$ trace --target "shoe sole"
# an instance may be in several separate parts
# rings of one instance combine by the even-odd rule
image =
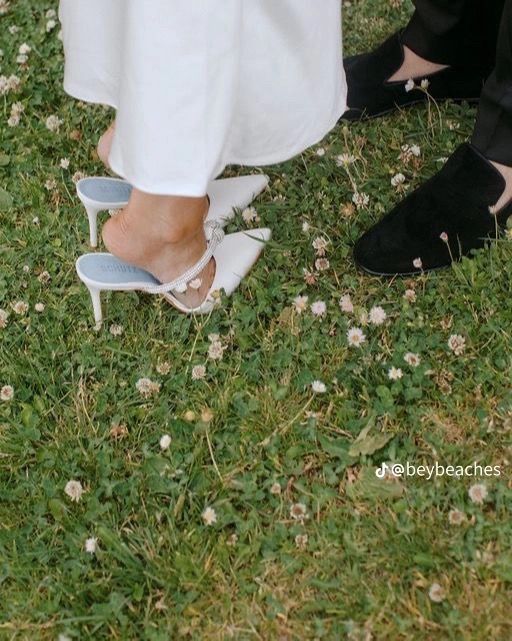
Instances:
[[[453,263],[449,265],[433,268],[426,269],[419,271],[399,273],[393,273],[377,272],[369,269],[354,260],[354,263],[357,269],[365,274],[370,275],[375,277],[386,278],[396,278],[417,277],[428,273],[441,271],[446,270],[451,267]]]
[[[428,104],[428,100],[420,99],[400,106],[397,105],[379,113],[370,115],[364,115],[357,117],[347,117],[344,115],[339,119],[351,122],[362,122],[369,121],[386,116],[394,112],[404,110],[414,106]],[[461,104],[465,102],[469,104],[478,104],[480,100],[480,97],[476,98],[443,98],[436,101],[441,103],[448,102],[452,102],[456,104]],[[347,114],[351,111],[350,107],[347,112]]]

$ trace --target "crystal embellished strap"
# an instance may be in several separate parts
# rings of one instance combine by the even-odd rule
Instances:
[[[208,221],[205,225],[205,230],[211,228],[211,237],[207,244],[207,248],[200,260],[183,274],[174,280],[170,282],[159,285],[144,287],[145,292],[153,294],[161,294],[168,293],[174,290],[179,291],[184,291],[190,281],[199,275],[208,264],[218,246],[222,241],[224,237],[224,231],[219,227],[218,223]]]

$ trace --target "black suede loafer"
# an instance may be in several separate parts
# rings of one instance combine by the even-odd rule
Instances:
[[[493,165],[471,144],[462,144],[448,160],[442,170],[408,196],[378,223],[360,238],[354,248],[354,258],[357,266],[368,273],[381,276],[411,275],[450,266],[452,262],[471,254],[472,250],[483,248],[487,240],[496,238],[500,229],[506,226],[507,220],[512,213],[512,201],[497,213],[493,213],[493,205],[498,202],[505,188],[505,180]]]
[[[373,52],[362,54],[347,58],[344,63],[347,76],[348,90],[348,109],[342,118],[351,121],[362,120],[382,116],[398,108],[403,108],[428,101],[427,92],[418,88],[423,80],[428,80],[428,94],[436,101],[452,100],[459,101],[478,102],[486,77],[485,72],[472,68],[467,69],[452,67],[418,78],[413,78],[414,88],[410,87],[407,82],[389,82],[388,80],[402,66],[404,59],[404,51],[401,36],[402,32],[397,32]]]

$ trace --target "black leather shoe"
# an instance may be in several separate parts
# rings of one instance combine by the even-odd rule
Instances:
[[[416,88],[406,91],[406,82],[389,82],[388,80],[402,66],[404,59],[404,51],[400,31],[392,36],[373,52],[357,55],[344,60],[348,86],[348,110],[342,118],[350,121],[367,119],[382,116],[398,108],[403,108],[428,101],[426,92]],[[436,101],[452,100],[459,101],[478,102],[486,77],[485,72],[472,68],[462,68],[451,67],[432,74],[412,79],[418,87],[425,78],[429,82],[428,93]]]
[[[383,276],[410,275],[445,267],[476,249],[484,247],[488,239],[496,238],[500,228],[506,226],[507,220],[512,213],[512,202],[495,214],[491,211],[494,204],[498,202],[505,188],[505,180],[493,165],[471,144],[462,144],[449,159],[441,171],[408,196],[378,223],[360,238],[354,248],[354,258],[358,267],[371,274]]]

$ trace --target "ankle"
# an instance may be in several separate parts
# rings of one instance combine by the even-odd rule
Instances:
[[[152,236],[155,242],[160,243],[176,245],[186,244],[203,232],[204,222],[208,209],[208,201],[206,197],[195,198],[187,197],[171,197],[145,194],[135,190],[126,211],[127,217],[135,228],[142,224],[145,230],[145,235]]]
[[[198,261],[206,249],[206,240],[204,230],[204,217],[207,206],[206,198],[195,199],[154,196],[134,190],[128,206],[104,225],[102,234],[104,243],[107,249],[118,258],[149,271],[162,282],[167,282],[178,276]]]
[[[498,201],[491,208],[495,213],[500,211],[504,207],[509,204],[512,199],[512,167],[498,163],[492,160],[491,163],[497,170],[503,178],[505,182],[505,187],[503,192]]]
[[[404,44],[404,60],[401,66],[388,80],[388,82],[405,82],[410,79],[425,77],[447,68],[450,65],[435,63],[421,57]]]
[[[115,131],[115,127],[116,123],[114,121],[99,139],[96,150],[97,155],[106,167],[109,168],[109,157],[112,145],[114,135]]]

